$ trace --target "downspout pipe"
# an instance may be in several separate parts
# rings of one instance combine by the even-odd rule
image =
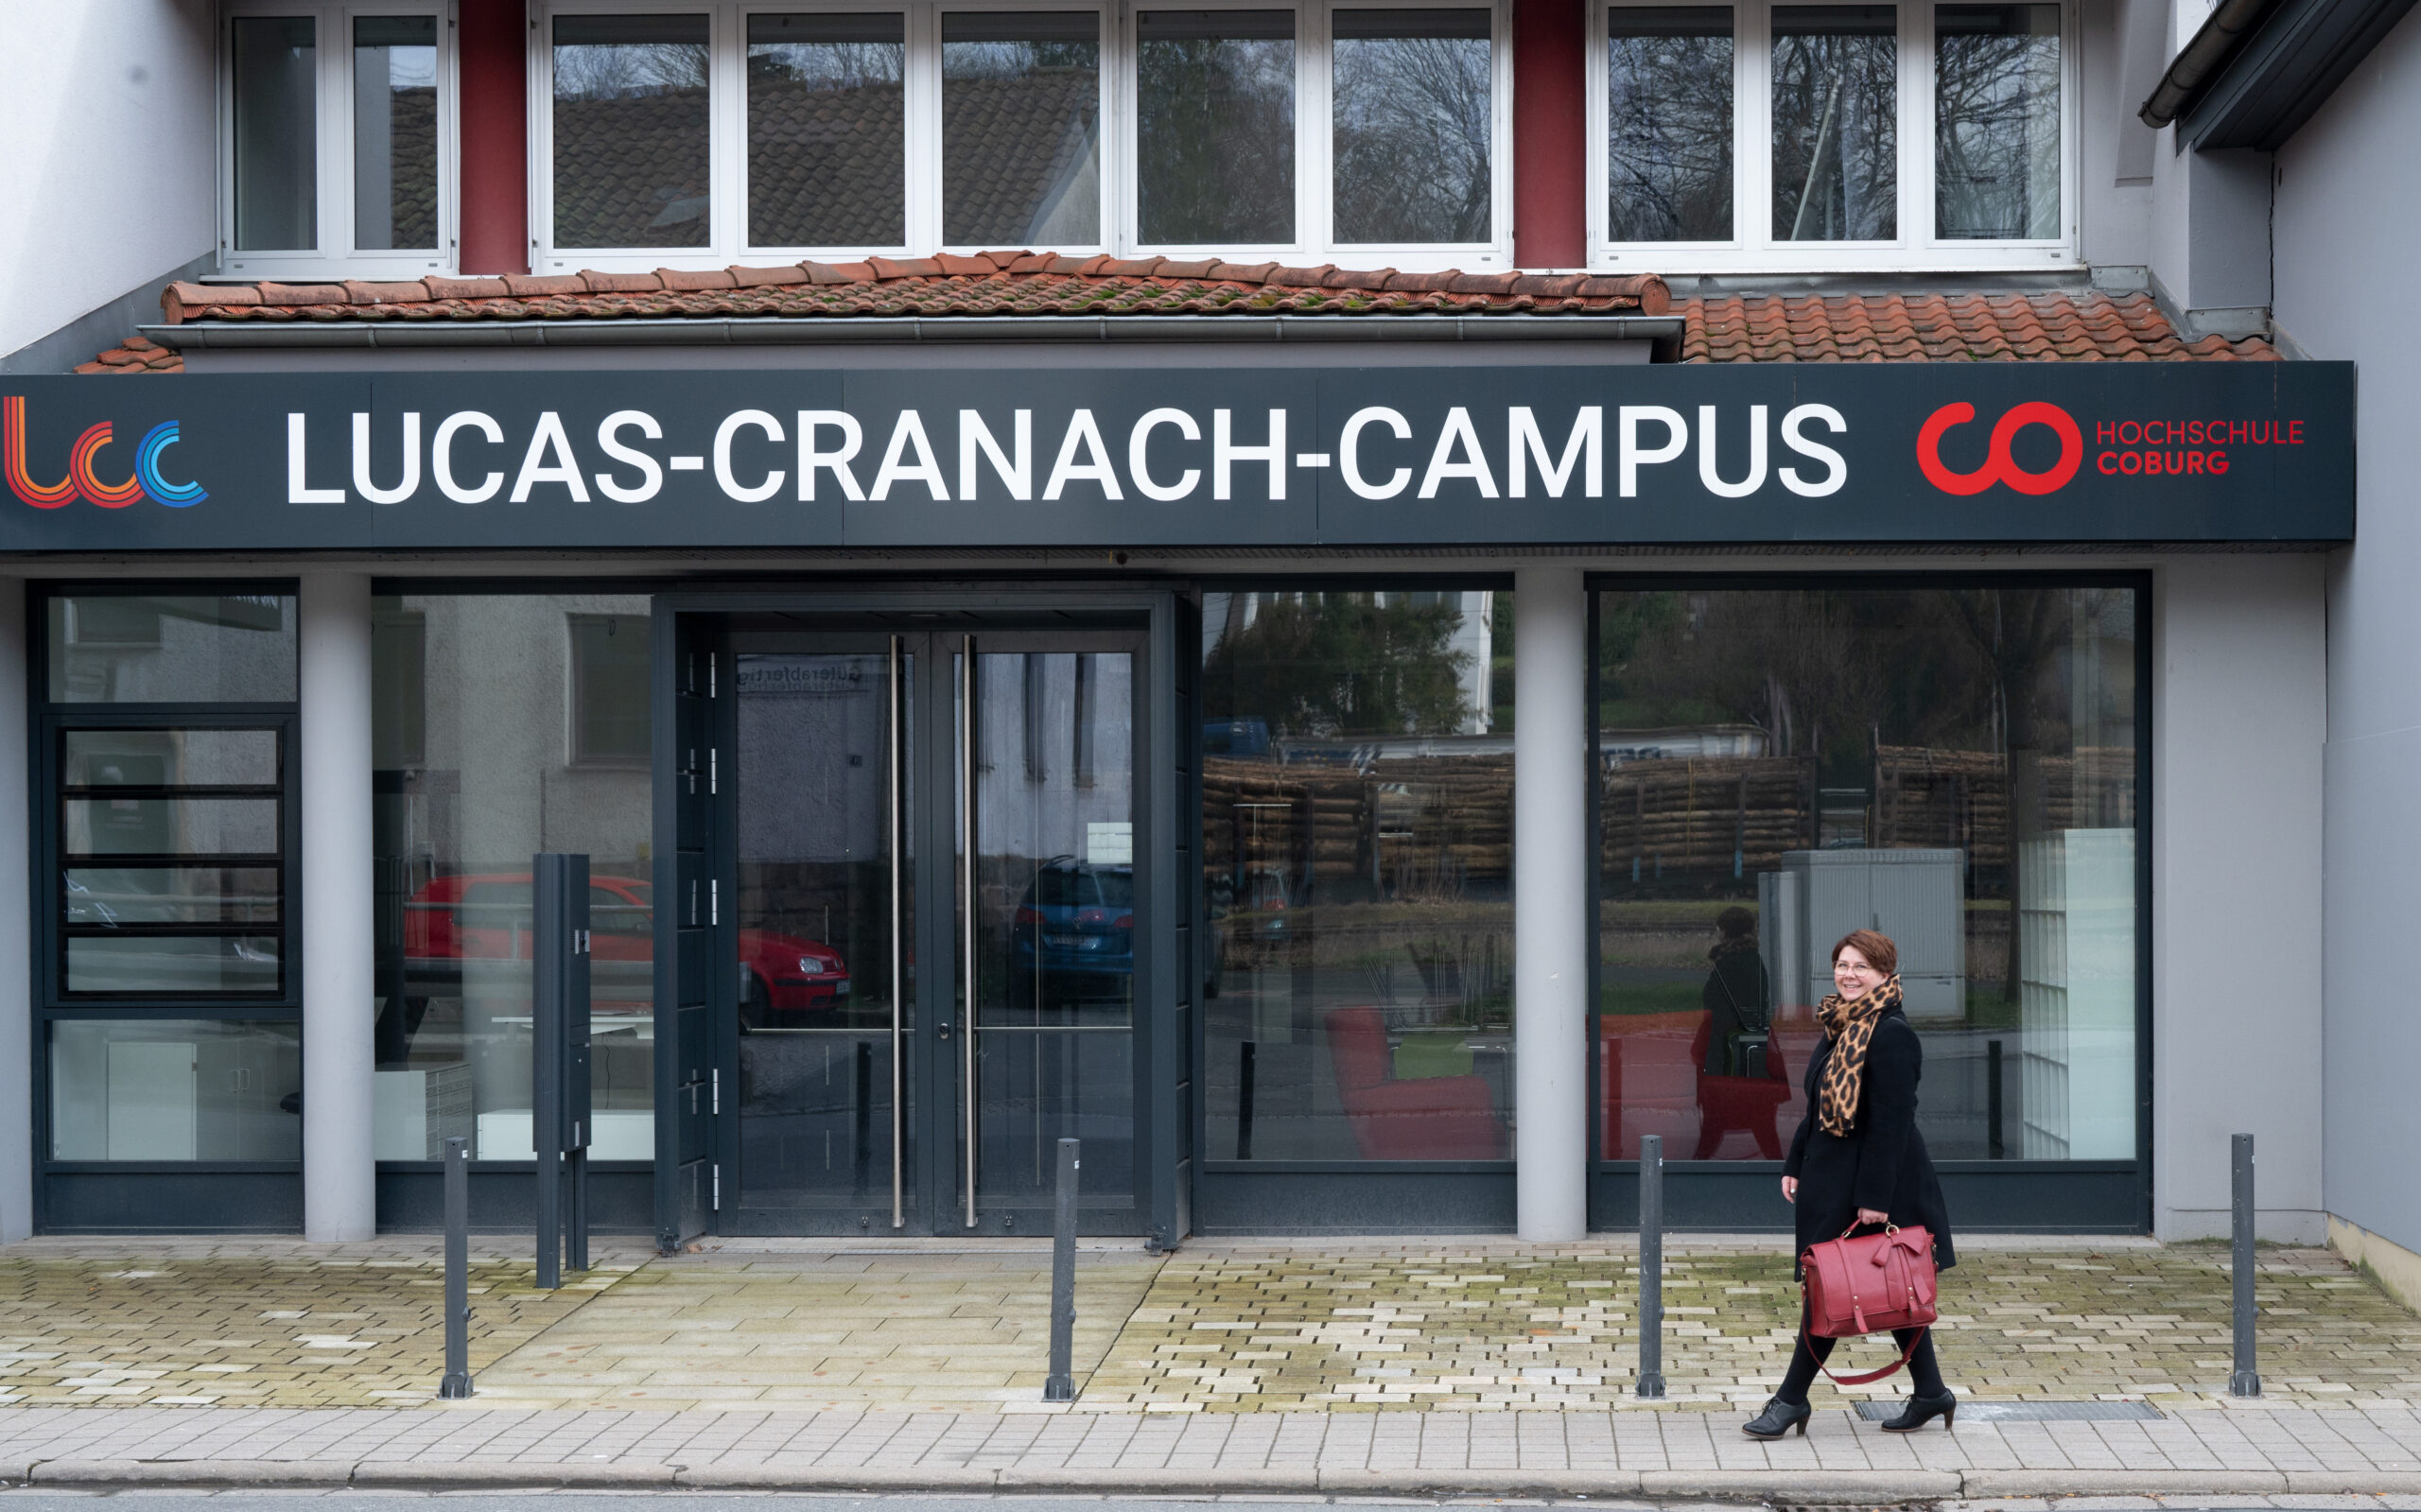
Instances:
[[[2170,125],[2192,105],[2203,91],[2214,80],[2270,10],[2273,0],[2222,0],[2173,60],[2137,113],[2142,123],[2156,130]]]

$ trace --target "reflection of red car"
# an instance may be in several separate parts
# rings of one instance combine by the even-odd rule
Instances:
[[[436,978],[461,979],[460,962],[529,960],[534,895],[530,873],[458,875],[433,879],[413,895],[404,912],[404,951],[417,996],[444,990]],[[590,881],[592,1006],[601,1013],[642,1011],[652,1001],[653,932],[651,882],[599,875]],[[739,930],[743,1013],[753,1014],[768,1006],[775,1013],[836,1008],[845,1001],[852,987],[845,964],[831,947],[771,930]]]

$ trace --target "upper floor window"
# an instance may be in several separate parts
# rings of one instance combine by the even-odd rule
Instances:
[[[1596,213],[1595,262],[1672,271],[1778,269],[2012,268],[2075,261],[2073,74],[2064,4],[1790,4],[1650,5],[1617,2],[1597,10],[1604,61],[1592,89],[1603,200]]]
[[[332,261],[359,277],[409,276],[453,266],[451,28],[440,9],[405,2],[354,6],[234,5],[226,16],[220,196],[221,256],[225,270],[256,277],[324,272]]]
[[[1310,259],[1333,252],[1407,267],[1504,263],[1509,240],[1503,20],[1497,9],[1439,4],[1103,8],[919,0],[843,9],[761,9],[731,3],[605,9],[607,0],[566,0],[539,16],[542,118],[532,232],[539,271],[930,253],[933,249],[1257,254]]]

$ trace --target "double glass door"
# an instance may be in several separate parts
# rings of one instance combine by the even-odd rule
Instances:
[[[728,1234],[1015,1234],[1048,1230],[1057,1138],[1082,1138],[1084,1226],[1094,1232],[1137,1232],[1136,943],[1144,904],[1135,865],[1137,672],[1141,633],[967,625],[950,630],[792,628],[759,621],[730,629],[729,772],[709,777],[718,803],[717,940],[729,983],[713,1090],[722,1156],[716,1227]]]

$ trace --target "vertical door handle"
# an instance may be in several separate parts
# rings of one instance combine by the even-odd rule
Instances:
[[[886,767],[886,838],[890,853],[891,1108],[891,1221],[894,1229],[904,1227],[904,1034],[905,950],[903,935],[904,895],[904,762],[905,711],[901,637],[893,634],[889,646],[889,696]]]
[[[960,1053],[964,1132],[964,1225],[969,1229],[977,1226],[977,1189],[980,1142],[977,1043],[977,837],[975,768],[977,745],[976,639],[970,634],[963,636],[959,693],[961,711],[958,765],[961,855],[961,946],[964,990],[964,1014]]]

